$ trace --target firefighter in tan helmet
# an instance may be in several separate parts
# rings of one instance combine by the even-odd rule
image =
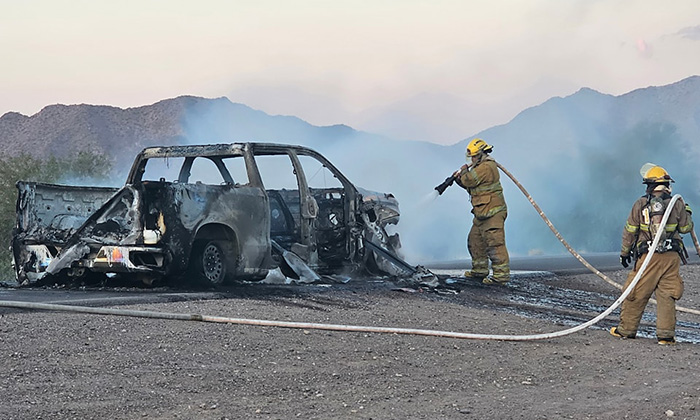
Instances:
[[[506,284],[510,279],[509,256],[506,248],[504,226],[507,215],[507,208],[504,198],[497,163],[488,155],[494,148],[481,139],[475,138],[469,142],[466,148],[466,156],[468,163],[453,174],[457,183],[468,191],[471,199],[473,218],[473,223],[468,236],[468,248],[472,261],[472,270],[465,272],[465,276],[480,279],[486,284]],[[489,259],[493,273],[489,277]]]
[[[675,301],[681,298],[684,288],[683,281],[679,273],[680,264],[685,252],[680,234],[690,233],[693,228],[690,207],[679,198],[672,208],[658,245],[644,273],[635,287],[622,304],[619,326],[611,328],[610,332],[613,336],[627,338],[635,337],[644,310],[651,296],[655,291],[657,303],[656,335],[659,344],[674,344],[676,318]],[[630,284],[636,275],[660,227],[661,220],[671,199],[671,183],[674,182],[664,168],[650,163],[644,165],[640,171],[646,188],[646,193],[634,203],[623,230],[620,260],[625,269],[635,259],[633,267],[626,280],[625,288]]]

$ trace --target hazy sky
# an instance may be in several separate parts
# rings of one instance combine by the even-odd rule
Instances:
[[[616,95],[641,87],[669,84],[700,72],[700,0],[489,0],[485,1],[449,0],[328,0],[130,1],[0,0],[0,115],[12,110],[31,116],[46,105],[83,103],[135,107],[186,94],[207,97],[225,97],[271,114],[295,115],[315,125],[345,124],[401,138],[419,139],[451,144],[492,125],[504,123],[526,107],[536,105],[553,96],[567,96],[583,86]]]

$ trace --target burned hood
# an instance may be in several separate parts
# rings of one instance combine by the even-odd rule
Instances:
[[[394,224],[398,223],[400,213],[398,201],[392,193],[385,193],[368,190],[362,188],[356,187],[361,197],[361,210],[364,212],[373,213],[377,221],[384,224],[389,223]]]

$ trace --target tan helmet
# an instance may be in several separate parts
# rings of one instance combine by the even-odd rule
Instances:
[[[482,139],[478,138],[474,138],[474,139],[470,141],[466,148],[466,157],[470,158],[477,155],[482,152],[489,153],[493,150],[493,146],[489,145]]]
[[[661,183],[670,184],[671,182],[675,182],[670,176],[666,170],[662,167],[651,163],[647,163],[640,168],[640,173],[642,176],[644,184],[654,184]]]

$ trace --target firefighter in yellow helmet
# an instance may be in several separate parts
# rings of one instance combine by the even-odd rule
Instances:
[[[656,335],[659,344],[674,344],[676,319],[675,302],[682,297],[684,289],[683,281],[679,273],[679,267],[685,252],[680,234],[690,233],[693,228],[690,207],[679,199],[670,211],[670,215],[659,243],[644,273],[635,287],[622,304],[619,326],[611,328],[610,332],[613,336],[627,338],[635,337],[644,310],[651,296],[655,291],[657,303]],[[627,278],[625,288],[630,284],[636,275],[660,227],[661,220],[671,199],[671,183],[674,182],[664,168],[653,164],[646,164],[641,168],[642,182],[647,185],[645,194],[634,203],[623,230],[620,262],[626,269],[634,257],[634,265]]]
[[[473,218],[473,223],[468,236],[468,247],[472,262],[472,270],[465,272],[465,276],[480,279],[486,284],[506,284],[510,279],[509,256],[506,248],[504,226],[507,215],[507,208],[504,198],[498,170],[496,162],[488,155],[494,148],[481,139],[475,138],[468,143],[466,150],[467,164],[453,174],[457,183],[468,191],[471,199]],[[489,276],[489,259],[491,262],[492,276]]]

